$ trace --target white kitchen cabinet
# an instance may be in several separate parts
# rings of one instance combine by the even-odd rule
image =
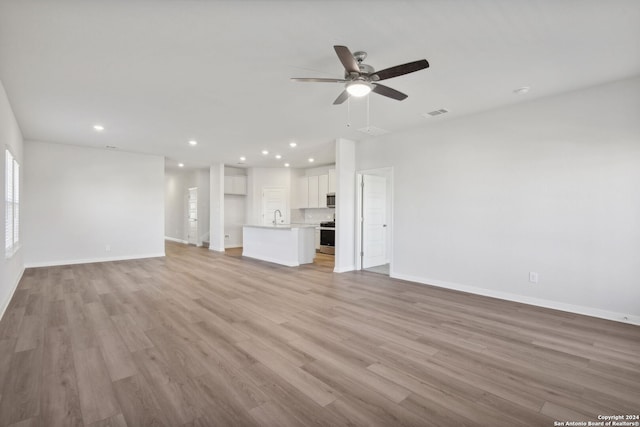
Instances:
[[[309,206],[309,188],[308,177],[302,177],[298,178],[296,191],[296,202],[295,206],[299,209],[308,208]]]
[[[224,194],[247,195],[247,177],[239,175],[237,176],[225,176],[224,183]]]
[[[302,177],[298,179],[298,184],[296,202],[297,208],[301,209],[308,208],[327,208],[327,193],[329,193],[329,177],[328,173],[323,175]]]
[[[321,208],[327,208],[327,203],[328,183],[328,174],[318,176],[318,206]]]
[[[316,229],[315,234],[315,247],[317,251],[320,249],[320,234],[321,234],[319,229]]]
[[[320,208],[319,201],[319,176],[309,176],[308,179],[308,197],[309,201],[308,206],[310,208]]]
[[[328,193],[336,193],[336,170],[331,168],[328,172]]]

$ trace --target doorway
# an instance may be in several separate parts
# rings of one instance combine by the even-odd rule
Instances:
[[[289,222],[289,216],[287,207],[287,193],[285,188],[263,188],[262,195],[262,225],[274,225],[274,219],[279,224],[285,224]]]
[[[386,275],[390,275],[392,244],[391,246],[392,232],[392,201],[391,192],[392,168],[385,168],[376,170],[364,171],[357,174],[358,183],[357,194],[357,212],[359,220],[357,230],[357,268],[363,270]]]
[[[198,245],[198,212],[197,208],[198,204],[197,199],[198,201],[198,187],[193,187],[188,189],[187,208],[187,240],[188,244]]]

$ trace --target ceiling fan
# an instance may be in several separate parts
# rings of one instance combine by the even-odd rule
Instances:
[[[376,82],[418,71],[429,67],[428,61],[424,59],[392,67],[377,71],[371,66],[363,63],[367,56],[367,52],[359,51],[352,54],[348,47],[337,45],[333,47],[345,70],[344,79],[320,78],[292,78],[293,81],[306,82],[316,82],[345,83],[345,88],[341,94],[337,97],[333,104],[341,104],[351,96],[358,97],[364,96],[371,92],[401,101],[409,96],[387,86],[384,86]]]

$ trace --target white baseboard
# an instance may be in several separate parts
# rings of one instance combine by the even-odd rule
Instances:
[[[170,241],[178,243],[187,244],[188,244],[188,241],[180,239],[170,237],[166,236],[165,235],[164,239]]]
[[[16,290],[25,271],[25,267],[23,267],[14,283],[10,292],[7,299],[2,303],[2,307],[0,310],[0,319],[1,321],[3,317]]]
[[[225,249],[228,248],[237,248],[242,247],[242,243],[238,243],[240,244],[231,244],[225,245]]]
[[[344,267],[339,267],[341,268],[335,267],[334,269],[334,273],[341,273],[348,272],[356,270],[356,269],[355,265],[351,265]]]
[[[595,308],[576,305],[550,300],[497,291],[465,285],[455,283],[429,279],[410,275],[396,273],[392,271],[390,277],[422,284],[460,291],[510,301],[542,307],[567,312],[610,320],[637,325],[640,325],[640,316],[608,311]]]
[[[85,259],[63,260],[29,263],[25,264],[25,268],[32,268],[56,266],[80,264],[93,263],[117,261],[140,259],[151,258],[164,257],[166,253],[158,253],[154,254],[147,254],[123,256],[106,257]]]

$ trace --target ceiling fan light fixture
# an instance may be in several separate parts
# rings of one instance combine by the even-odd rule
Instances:
[[[347,92],[352,96],[357,97],[362,97],[368,95],[372,90],[372,86],[370,83],[360,80],[353,80],[355,81],[348,82],[345,87]]]

